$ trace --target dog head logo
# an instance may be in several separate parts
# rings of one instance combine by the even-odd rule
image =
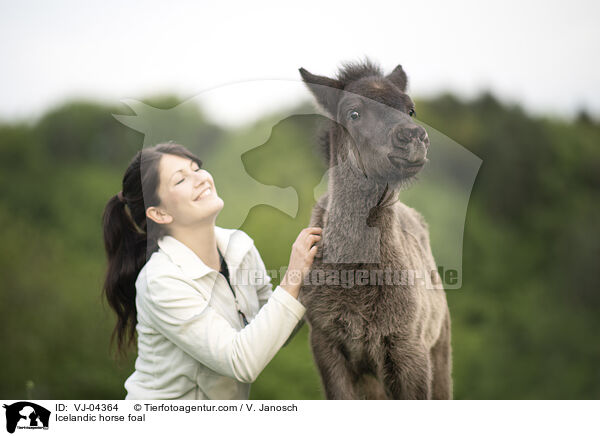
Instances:
[[[22,401],[7,405],[2,405],[6,410],[6,428],[9,433],[14,433],[16,428],[23,429],[48,429],[50,416],[51,412],[43,407],[31,402]]]

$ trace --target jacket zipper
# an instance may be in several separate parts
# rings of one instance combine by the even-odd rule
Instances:
[[[233,294],[238,314],[241,318],[244,327],[249,324],[249,323],[245,315],[239,308],[239,304],[233,287],[230,282],[229,277],[229,273],[227,265],[224,258],[219,250],[218,250],[220,258],[221,265],[221,269],[220,273],[225,279],[229,287]]]

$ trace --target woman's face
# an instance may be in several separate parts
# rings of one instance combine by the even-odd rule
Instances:
[[[214,220],[224,205],[223,200],[218,197],[212,176],[205,169],[200,169],[197,163],[190,159],[174,155],[166,154],[161,158],[159,165],[160,180],[158,193],[162,204],[158,207],[168,214],[166,225],[184,227],[196,224],[201,221]]]

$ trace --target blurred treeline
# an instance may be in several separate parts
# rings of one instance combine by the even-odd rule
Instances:
[[[515,105],[503,104],[487,93],[471,101],[462,101],[449,94],[418,102],[419,118],[479,156],[483,161],[469,204],[464,236],[463,288],[448,292],[453,328],[455,398],[463,399],[600,398],[600,230],[599,192],[600,188],[600,124],[583,113],[572,121],[531,116]],[[134,351],[122,363],[112,360],[108,346],[114,318],[100,297],[105,263],[102,241],[101,216],[106,201],[120,189],[121,179],[131,157],[144,145],[145,136],[119,123],[111,114],[128,114],[127,109],[82,101],[56,107],[36,121],[0,125],[0,236],[3,246],[0,252],[0,340],[2,351],[0,396],[4,398],[61,399],[123,399],[123,381],[133,371]],[[315,149],[315,118],[299,116],[277,123],[277,114],[239,129],[226,129],[210,123],[199,108],[190,106],[152,140],[176,140],[198,153],[213,176],[226,205],[217,224],[225,226],[241,218],[243,228],[254,240],[270,270],[287,264],[290,248],[300,228],[307,226],[313,201],[312,192],[325,170]],[[318,377],[309,349],[306,325],[291,343],[276,356],[252,388],[252,399],[322,399]],[[291,217],[269,204],[244,209],[244,200],[255,195],[248,174],[266,185],[295,188],[300,203],[296,217]],[[180,103],[174,96],[147,100],[152,107],[168,109]],[[246,172],[233,171],[241,162]]]

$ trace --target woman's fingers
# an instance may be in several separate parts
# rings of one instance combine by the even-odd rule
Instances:
[[[313,260],[318,249],[316,244],[321,238],[322,228],[318,227],[308,227],[301,231],[294,245],[300,259],[304,258],[310,264],[302,266],[302,268],[309,267]]]
[[[303,244],[304,250],[308,250],[316,243],[321,239],[321,235],[308,235],[304,240]]]
[[[282,281],[284,285],[293,290],[290,293],[296,297],[299,289],[295,289],[300,285],[300,277],[304,276],[309,271],[318,250],[316,243],[321,239],[322,228],[318,227],[308,227],[301,231],[293,245],[287,272]]]
[[[318,227],[309,227],[304,229],[299,233],[302,235],[317,234],[321,234],[322,232],[322,228]]]
[[[322,229],[318,227],[310,227],[302,230],[297,240],[302,241],[303,247],[310,248],[314,242],[318,241],[321,237]]]

